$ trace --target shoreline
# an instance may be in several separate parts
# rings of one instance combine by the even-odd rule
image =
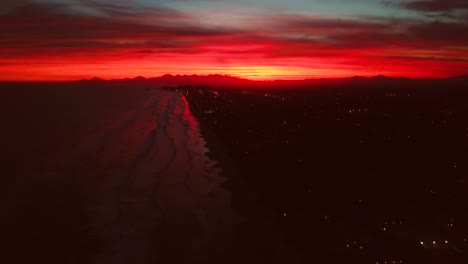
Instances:
[[[232,208],[241,218],[241,223],[238,228],[240,241],[248,248],[251,249],[248,257],[252,263],[260,263],[267,261],[270,263],[303,263],[297,252],[287,245],[284,235],[275,228],[275,217],[274,213],[261,203],[259,198],[249,187],[238,168],[235,160],[230,157],[228,152],[223,147],[223,143],[213,131],[203,121],[203,112],[194,105],[198,104],[190,98],[187,94],[181,93],[187,101],[191,112],[198,122],[201,135],[205,141],[208,151],[206,154],[209,158],[216,162],[214,166],[221,169],[219,175],[225,178],[226,182],[222,186],[231,193],[231,203]],[[258,247],[262,244],[262,248]]]

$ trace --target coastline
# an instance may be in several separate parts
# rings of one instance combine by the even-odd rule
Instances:
[[[206,143],[206,148],[208,149],[207,156],[216,162],[214,166],[221,169],[220,176],[224,177],[227,181],[222,186],[232,194],[231,201],[233,210],[241,216],[241,223],[238,228],[238,238],[245,248],[250,249],[245,257],[253,263],[261,263],[265,261],[272,263],[302,263],[298,253],[289,246],[286,241],[283,234],[276,229],[274,222],[275,216],[273,212],[260,203],[259,198],[249,187],[238,168],[236,161],[231,158],[229,154],[223,146],[223,142],[206,123],[203,122],[203,110],[196,106],[199,104],[187,94],[181,93],[187,101],[192,114],[198,121],[201,134]]]

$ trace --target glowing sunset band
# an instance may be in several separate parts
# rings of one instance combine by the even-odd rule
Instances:
[[[201,75],[216,74],[225,74],[255,80],[326,78],[331,78],[355,76],[372,76],[376,75],[401,76],[417,78],[434,77],[449,77],[466,74],[468,70],[468,62],[397,59],[387,59],[359,60],[355,58],[351,59],[347,62],[340,62],[324,59],[295,58],[291,59],[284,58],[273,60],[258,61],[258,64],[243,65],[239,62],[219,64],[211,61],[212,58],[200,55],[192,56],[175,56],[163,59],[153,56],[131,60],[126,59],[116,60],[115,59],[90,61],[77,59],[57,60],[48,61],[39,59],[13,60],[1,67],[0,81],[63,81],[85,79],[96,77],[107,79],[132,78],[136,76],[155,77],[167,74],[197,74]]]

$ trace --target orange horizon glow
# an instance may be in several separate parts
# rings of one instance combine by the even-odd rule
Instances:
[[[9,66],[3,66],[0,81],[69,81],[89,79],[96,77],[104,79],[121,79],[142,76],[148,78],[161,76],[165,74],[180,75],[204,75],[217,74],[226,75],[253,80],[296,80],[320,78],[342,78],[354,76],[360,76],[367,77],[381,75],[396,77],[421,78],[447,78],[456,76],[467,75],[468,63],[447,61],[435,61],[395,59],[375,59],[367,61],[359,58],[343,59],[336,60],[301,58],[286,59],[282,58],[275,61],[275,65],[262,64],[256,65],[242,65],[242,62],[236,62],[231,65],[221,65],[210,62],[211,58],[207,58],[202,55],[193,55],[191,59],[201,61],[198,65],[192,63],[190,57],[171,57],[167,63],[159,62],[151,56],[134,60],[123,59],[119,60],[105,60],[93,62],[87,61],[64,61],[58,60],[45,63],[41,60],[30,59],[13,63]],[[207,62],[202,63],[204,58]]]
[[[158,77],[168,73],[175,75],[199,75],[220,74],[255,80],[296,80],[316,78],[339,78],[355,76],[371,76],[382,75],[398,77],[419,78],[444,78],[468,74],[468,60],[461,59],[468,50],[458,49],[450,52],[429,50],[406,51],[397,49],[380,48],[366,49],[357,51],[350,49],[336,50],[334,54],[326,54],[321,57],[307,55],[309,45],[305,47],[299,46],[291,48],[277,44],[280,52],[297,52],[298,54],[268,55],[273,45],[254,46],[254,50],[249,50],[253,45],[248,43],[244,49],[239,43],[234,45],[224,44],[218,47],[210,43],[209,47],[198,47],[203,51],[185,54],[164,52],[153,54],[136,54],[135,49],[119,50],[113,50],[87,49],[86,52],[78,51],[67,54],[68,50],[54,50],[50,51],[61,55],[33,54],[27,57],[12,58],[0,60],[0,81],[71,81],[98,77],[104,79],[115,79],[132,78],[136,76]],[[395,54],[392,58],[381,54]],[[93,56],[89,54],[99,54],[99,56]]]

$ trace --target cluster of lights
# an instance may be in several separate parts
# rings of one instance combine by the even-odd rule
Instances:
[[[352,243],[348,244],[346,244],[346,248],[358,248],[360,250],[364,250],[364,246],[357,243],[357,241],[353,241]]]
[[[436,193],[435,191],[430,189],[426,189],[427,192],[433,195],[437,195],[437,191]]]
[[[394,264],[399,263],[403,263],[403,260],[394,260],[392,261],[386,261],[380,262],[376,262],[376,264],[391,264],[396,263]]]
[[[434,246],[438,244],[437,241],[433,241],[428,243],[427,243],[428,245],[432,245],[430,244],[434,245]],[[439,243],[440,244],[447,244],[449,243],[448,240],[443,241],[445,242]],[[425,244],[426,246],[426,243],[424,241],[420,241],[420,244],[424,246]]]
[[[384,231],[388,231],[386,230],[390,227],[388,226],[402,225],[403,223],[404,222],[400,220],[396,221],[394,220],[390,222],[384,222],[384,225],[380,228]]]
[[[349,113],[352,114],[350,113],[357,112],[369,112],[369,109],[365,108],[361,109],[359,108],[357,109],[351,109],[347,112]]]

